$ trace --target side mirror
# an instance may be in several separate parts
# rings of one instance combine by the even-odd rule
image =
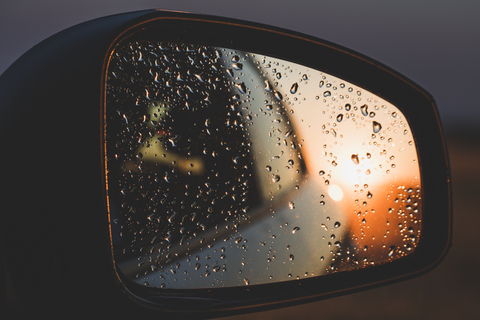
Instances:
[[[113,16],[87,22],[58,33],[27,52],[0,77],[1,141],[5,151],[2,176],[2,249],[11,282],[20,303],[44,311],[54,309],[106,310],[115,314],[191,314],[208,317],[250,312],[331,297],[417,276],[435,267],[447,253],[451,237],[451,205],[448,161],[440,122],[433,98],[414,83],[386,67],[359,54],[324,41],[277,28],[221,18],[152,10]]]

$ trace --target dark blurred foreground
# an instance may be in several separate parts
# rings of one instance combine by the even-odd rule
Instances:
[[[387,286],[362,292],[293,307],[289,307],[276,310],[219,319],[237,320],[246,319],[278,320],[287,319],[372,319],[410,319],[480,319],[480,209],[480,131],[449,130],[446,134],[452,175],[454,224],[453,229],[453,246],[439,266],[429,273],[418,278]]]

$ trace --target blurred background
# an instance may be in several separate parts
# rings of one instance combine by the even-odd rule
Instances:
[[[355,319],[480,319],[480,278],[478,271],[480,260],[477,247],[480,243],[480,212],[476,197],[480,194],[480,104],[478,96],[480,85],[480,1],[455,0],[395,1],[368,0],[364,1],[312,1],[302,0],[290,1],[244,0],[240,1],[210,0],[205,1],[191,0],[164,1],[160,0],[87,0],[75,1],[53,0],[0,0],[0,73],[31,47],[52,34],[84,21],[117,13],[156,8],[222,16],[267,24],[300,32],[330,41],[366,55],[383,63],[411,79],[431,93],[436,100],[447,138],[452,170],[454,210],[454,227],[453,246],[445,259],[435,270],[421,277],[385,287],[313,303],[253,314],[230,317],[225,319],[287,319],[302,318]]]

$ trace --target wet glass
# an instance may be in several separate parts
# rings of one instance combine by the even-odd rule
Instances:
[[[421,178],[414,138],[407,121],[401,111],[387,101],[359,87],[321,71],[276,58],[231,49],[149,41],[120,43],[108,61],[105,100],[105,154],[111,241],[116,270],[131,281],[148,287],[182,289],[242,286],[287,281],[341,272],[390,262],[412,253],[420,240],[422,215]]]

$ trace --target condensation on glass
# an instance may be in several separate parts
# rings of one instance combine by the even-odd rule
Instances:
[[[414,139],[403,113],[390,103],[359,87],[320,71],[276,58],[223,48],[146,41],[120,44],[109,59],[106,86],[105,125],[106,173],[112,248],[116,270],[134,283],[155,288],[204,288],[252,285],[308,278],[386,263],[412,253],[421,237],[421,178]]]

